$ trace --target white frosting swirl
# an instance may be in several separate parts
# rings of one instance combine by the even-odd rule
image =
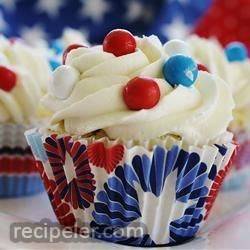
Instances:
[[[87,48],[79,48],[69,53],[66,63],[80,72],[80,80],[76,83],[70,96],[64,100],[60,100],[50,93],[43,100],[43,104],[54,113],[50,124],[62,124],[63,128],[68,134],[85,135],[100,129],[104,130],[111,139],[121,138],[125,140],[147,140],[170,134],[175,134],[181,136],[183,140],[191,144],[205,144],[223,134],[232,118],[233,101],[229,87],[222,80],[207,73],[200,72],[194,86],[188,88],[180,85],[173,89],[162,76],[162,67],[164,62],[168,57],[165,53],[162,45],[156,36],[137,38],[137,52],[119,57],[102,51],[101,47]],[[158,104],[151,109],[136,111],[129,110],[122,99],[122,90],[126,83],[132,78],[140,75],[154,78],[161,90],[161,98]]]
[[[0,89],[0,122],[3,123],[9,122],[20,123],[29,123],[38,117],[38,108],[40,99],[47,89],[47,84],[50,78],[50,70],[46,60],[37,50],[29,47],[18,41],[11,43],[3,37],[0,37],[0,65],[5,66],[14,72],[17,77],[17,81],[15,87],[9,92]]]

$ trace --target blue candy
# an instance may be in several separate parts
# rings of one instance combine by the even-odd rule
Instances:
[[[188,87],[192,85],[195,81],[197,79],[198,73],[198,67],[195,61],[190,57],[178,54],[169,58],[165,63],[163,67],[163,74],[166,81],[173,86],[180,85],[182,85]]]
[[[59,60],[52,58],[51,57],[49,61],[50,65],[50,66],[53,71],[58,67],[62,64],[61,63]]]
[[[243,43],[239,42],[232,42],[226,46],[225,51],[227,58],[229,62],[242,61],[246,60],[248,56],[248,54],[247,49]]]
[[[62,42],[58,39],[56,40],[54,40],[51,45],[52,50],[57,54],[62,54],[63,52],[63,46]]]

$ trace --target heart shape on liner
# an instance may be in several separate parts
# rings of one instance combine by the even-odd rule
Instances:
[[[111,147],[105,147],[104,143],[102,142],[98,142],[92,144],[88,146],[88,150],[87,150],[90,163],[91,163],[97,167],[100,167],[105,169],[108,174],[114,171],[114,170],[122,159],[124,154],[124,149],[123,145],[119,144],[115,145]]]

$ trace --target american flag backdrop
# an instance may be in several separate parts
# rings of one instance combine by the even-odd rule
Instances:
[[[96,43],[101,42],[105,34],[115,28],[125,28],[138,35],[145,34],[157,34],[163,42],[172,38],[183,38],[191,32],[195,32],[204,37],[215,36],[224,44],[234,40],[239,40],[245,42],[250,48],[250,0],[0,0],[0,31],[9,37],[21,36],[28,40],[42,38],[50,40],[60,37],[64,28],[67,27],[78,29],[83,32],[88,40],[92,43]]]

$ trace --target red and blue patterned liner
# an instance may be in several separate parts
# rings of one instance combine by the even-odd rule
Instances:
[[[233,190],[246,189],[250,190],[250,140],[249,133],[245,132],[240,132],[236,134],[235,139],[239,145],[237,152],[237,153],[234,158],[234,160],[232,166],[233,169],[226,179],[222,189],[225,191],[229,191]]]
[[[66,135],[46,134],[42,135],[38,130],[31,130],[26,133],[27,140],[37,161],[37,165],[55,213],[60,223],[81,233],[81,226],[85,224],[90,230],[90,236],[99,239],[126,245],[150,247],[180,244],[192,239],[198,232],[208,217],[221,185],[230,168],[231,158],[237,146],[233,143],[229,143],[225,145],[215,145],[200,147],[186,147],[180,142],[169,137],[164,141],[160,141],[151,149],[147,146],[126,145],[118,141],[110,141],[105,138],[98,140],[77,139]]]
[[[36,163],[30,148],[25,140],[24,131],[28,128],[22,125],[7,124],[3,125],[0,125],[0,198],[10,198],[26,196],[31,195],[42,192],[44,189],[43,185],[36,167]]]

